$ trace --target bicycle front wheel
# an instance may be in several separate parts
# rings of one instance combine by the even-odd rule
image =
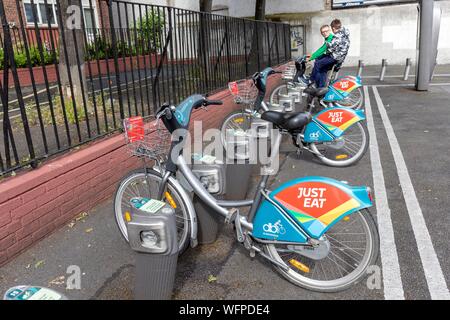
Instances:
[[[115,219],[119,229],[124,238],[128,243],[128,236],[125,218],[125,212],[131,212],[131,198],[136,197],[142,197],[152,199],[156,199],[162,179],[161,175],[156,171],[148,168],[146,173],[143,168],[131,172],[123,178],[118,187],[114,199],[114,209]],[[163,201],[167,203],[174,208],[175,212],[178,236],[179,252],[183,252],[187,248],[190,237],[190,221],[186,203],[177,188],[168,180]]]
[[[322,253],[312,259],[311,250],[303,250],[299,247],[283,244],[271,244],[265,245],[265,250],[271,258],[288,267],[287,271],[277,265],[276,270],[289,281],[296,285],[310,290],[322,292],[335,292],[344,290],[360,281],[366,274],[367,268],[376,263],[379,250],[379,239],[377,227],[369,211],[365,210],[356,212],[340,221],[329,230],[323,237],[328,251],[326,255]],[[304,252],[308,252],[309,257],[305,256]]]

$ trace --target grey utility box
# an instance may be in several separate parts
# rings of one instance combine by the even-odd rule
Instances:
[[[178,254],[178,242],[176,222],[174,209],[166,203],[152,199],[140,198],[132,198],[131,220],[127,224],[127,228],[130,246],[136,253],[135,299],[140,300],[167,300],[171,298],[176,273]]]
[[[249,185],[253,167],[251,161],[251,132],[247,132],[246,134],[234,135],[227,135],[226,143],[225,147],[227,164],[226,169],[226,191],[225,198],[228,200],[242,200],[246,198],[247,192]]]

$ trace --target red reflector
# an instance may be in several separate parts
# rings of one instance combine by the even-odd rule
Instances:
[[[229,89],[233,95],[237,95],[239,94],[239,90],[238,87],[237,82],[232,82],[228,84],[229,88]]]
[[[124,123],[125,133],[129,143],[131,143],[137,141],[143,140],[144,136],[144,125],[143,118],[140,116],[135,116],[137,117],[132,117],[124,120]]]
[[[369,187],[367,191],[368,195],[368,196],[371,202],[373,203],[373,197],[371,191],[371,190]]]

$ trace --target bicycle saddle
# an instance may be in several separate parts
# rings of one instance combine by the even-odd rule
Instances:
[[[329,90],[328,87],[319,88],[315,88],[310,86],[304,90],[304,94],[305,93],[311,96],[317,97],[321,97],[325,96],[325,95],[328,91]]]
[[[277,126],[281,128],[289,131],[302,129],[303,127],[311,121],[312,117],[310,113],[306,112],[285,113],[281,112],[273,111],[266,111],[261,115],[261,119],[271,122]]]

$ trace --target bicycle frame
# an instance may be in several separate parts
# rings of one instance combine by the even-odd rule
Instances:
[[[237,212],[237,216],[232,219],[240,219],[239,223],[247,230],[252,232],[253,226],[252,222],[256,212],[261,202],[263,197],[259,191],[264,190],[270,175],[262,175],[260,182],[254,196],[254,199],[250,199],[238,201],[231,201],[217,200],[207,191],[203,185],[193,173],[186,162],[186,161],[182,155],[180,155],[177,160],[177,167],[184,176],[189,184],[197,195],[217,213],[230,220],[230,212],[227,208],[246,207],[251,206],[248,221],[246,217],[241,217]],[[273,149],[275,152],[271,152],[269,163],[273,162],[274,157],[278,155],[279,147],[281,143],[281,134],[276,137]],[[165,185],[161,185],[160,190],[165,188]]]

